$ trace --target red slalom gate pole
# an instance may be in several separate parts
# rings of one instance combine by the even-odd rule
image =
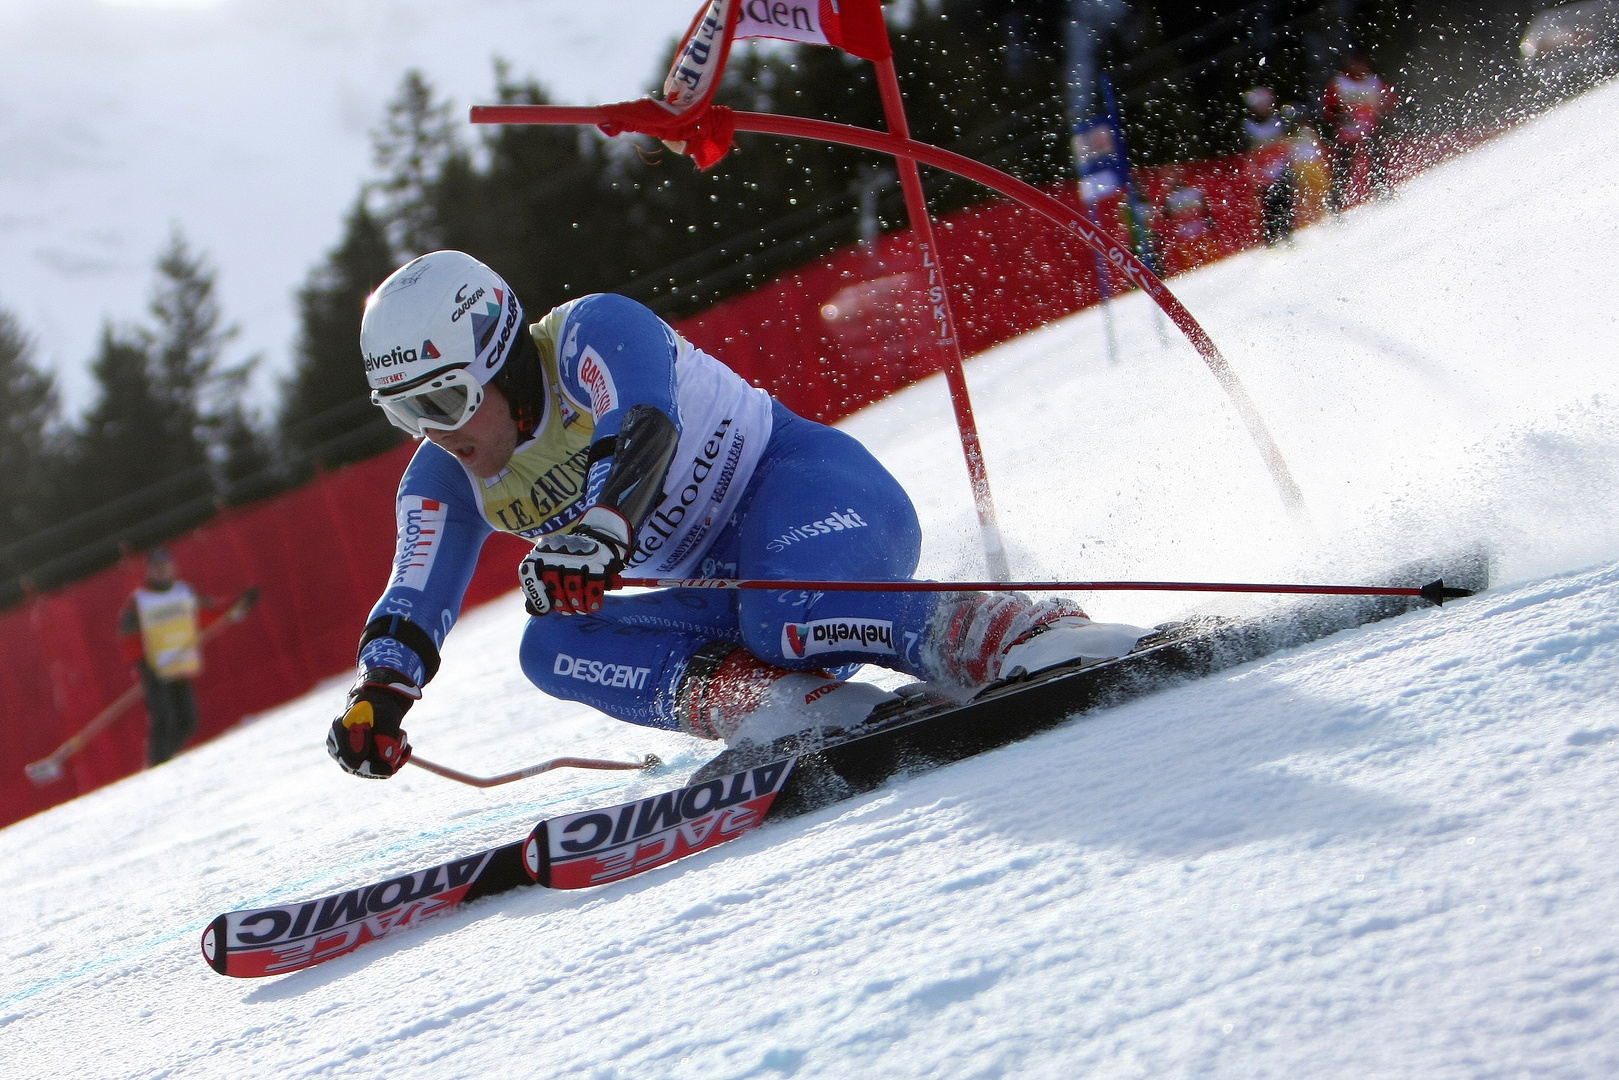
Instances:
[[[996,515],[964,371],[963,358],[948,295],[948,289],[916,159],[897,155],[896,163],[912,229],[921,247],[922,265],[928,276],[926,298],[933,321],[932,343],[946,350],[945,374],[981,530],[987,566],[991,575],[1005,578],[1010,571]],[[909,142],[910,136],[902,95],[892,56],[874,62],[886,120],[892,137]]]
[[[1122,591],[1345,595],[1419,596],[1437,605],[1447,600],[1473,595],[1470,590],[1444,586],[1442,579],[1420,587],[1298,584],[1294,583],[1235,583],[1151,581],[869,581],[817,581],[813,580],[622,578],[620,584],[625,587],[754,590],[796,590],[834,592],[1045,591]]]

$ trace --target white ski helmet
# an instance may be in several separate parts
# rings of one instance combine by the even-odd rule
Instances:
[[[394,272],[367,298],[360,335],[372,403],[382,406],[393,424],[420,438],[428,428],[454,431],[469,420],[484,398],[483,387],[497,374],[511,353],[520,333],[526,332],[521,306],[509,285],[489,267],[463,252],[444,250],[420,256]]]

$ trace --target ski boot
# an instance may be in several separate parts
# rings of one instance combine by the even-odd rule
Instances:
[[[1077,661],[1083,666],[1126,655],[1149,630],[1136,626],[1093,622],[1074,601],[1060,598],[1034,603],[1020,593],[962,593],[945,596],[936,612],[924,646],[924,663],[935,680],[971,694],[990,684]]]

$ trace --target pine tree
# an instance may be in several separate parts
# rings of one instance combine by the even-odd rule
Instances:
[[[52,428],[57,419],[58,401],[53,379],[37,370],[31,363],[29,342],[14,318],[0,311],[0,549],[49,523],[55,491],[49,480],[57,476],[59,449],[53,445]]]
[[[432,89],[420,72],[413,69],[406,73],[396,97],[388,104],[383,125],[373,136],[375,164],[385,177],[373,187],[380,200],[379,216],[395,249],[410,257],[442,247],[432,208],[432,192],[448,161],[460,153],[450,102],[435,102]]]
[[[343,240],[311,274],[298,295],[301,326],[294,374],[284,385],[278,428],[283,456],[292,477],[301,477],[310,465],[334,466],[367,457],[397,443],[400,436],[370,403],[359,343],[359,326],[366,296],[396,267],[396,258],[380,221],[369,211],[363,197],[357,200],[346,220]]]
[[[215,294],[214,273],[177,231],[158,259],[156,280],[149,308],[152,325],[121,329],[106,324],[92,371],[101,392],[75,441],[72,469],[75,504],[65,516],[100,510],[100,516],[87,522],[84,543],[145,523],[158,532],[172,533],[206,518],[228,483],[262,467],[265,454],[256,440],[243,437],[251,431],[251,419],[241,408],[241,391],[255,361],[226,366],[222,357],[237,329],[224,323]]]
[[[165,415],[173,426],[169,433],[178,468],[191,464],[192,444],[199,446],[212,466],[220,498],[226,498],[229,487],[270,465],[268,442],[254,427],[254,418],[242,407],[242,395],[259,357],[226,366],[223,352],[238,333],[238,327],[225,324],[215,293],[215,275],[204,256],[192,253],[177,229],[157,262],[158,280],[149,308],[156,325],[145,333],[146,348],[154,366],[155,385],[166,406]]]
[[[216,479],[222,502],[233,505],[243,504],[273,494],[283,486],[283,479],[276,468],[277,463],[271,442],[258,428],[239,403],[232,403],[219,418],[217,430],[217,456]]]
[[[214,273],[203,256],[191,252],[183,236],[177,230],[157,262],[158,279],[149,308],[156,325],[144,334],[160,391],[168,400],[177,423],[189,418],[194,432],[204,445],[217,443],[216,431],[221,427],[257,362],[256,357],[229,367],[223,365],[224,350],[240,331],[235,325],[224,325],[216,296]]]
[[[116,329],[110,323],[103,326],[98,352],[90,367],[100,394],[85,418],[76,441],[73,491],[77,499],[68,516],[98,509],[206,462],[206,452],[194,429],[195,410],[187,403],[178,409],[156,375],[157,368],[148,349],[148,335],[139,331]],[[187,493],[195,496],[205,485],[202,475]],[[139,519],[139,512],[120,520]]]

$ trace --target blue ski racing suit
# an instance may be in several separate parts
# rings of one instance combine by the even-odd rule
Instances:
[[[599,497],[613,464],[613,445],[636,406],[651,406],[672,419],[679,438],[662,479],[657,505],[637,531],[625,571],[642,577],[906,580],[915,572],[920,552],[920,528],[912,503],[895,479],[853,437],[796,415],[687,341],[648,309],[624,297],[600,293],[564,303],[530,326],[545,389],[532,429],[498,477],[479,478],[441,447],[424,441],[406,470],[397,497],[397,545],[390,583],[370,614],[359,668],[393,668],[423,686],[438,666],[435,652],[453,626],[484,540],[497,529],[532,540],[571,526]],[[939,600],[937,594],[667,589],[607,596],[598,613],[531,617],[520,645],[521,668],[538,688],[632,723],[677,730],[676,693],[695,654],[716,642],[742,647],[761,661],[794,671],[837,670],[842,675],[867,662],[925,678],[921,646]]]

